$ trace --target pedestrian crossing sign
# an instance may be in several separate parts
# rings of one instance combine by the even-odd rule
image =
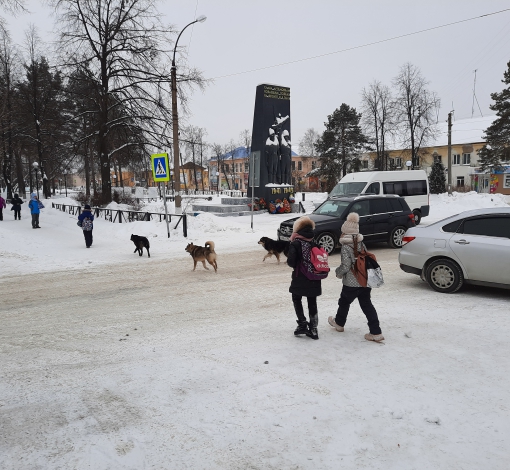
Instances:
[[[152,168],[153,174],[153,178],[155,182],[165,182],[170,180],[169,168],[168,157],[168,153],[163,153],[159,154],[155,154],[151,155]]]

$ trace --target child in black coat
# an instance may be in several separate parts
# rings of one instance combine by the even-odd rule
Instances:
[[[11,200],[12,207],[11,210],[15,212],[14,213],[15,220],[21,220],[20,212],[21,210],[21,204],[23,204],[23,200],[20,198],[18,194],[14,194],[14,196]]]
[[[321,280],[311,280],[307,278],[299,268],[303,255],[302,251],[304,247],[311,249],[314,236],[315,223],[308,216],[303,216],[294,222],[293,231],[287,259],[287,264],[293,268],[291,284],[289,288],[296,313],[298,326],[294,332],[295,336],[304,334],[313,339],[319,339],[317,330],[318,322],[318,318],[317,297],[321,295]],[[303,309],[302,301],[303,296],[307,298],[309,320],[308,324]]]

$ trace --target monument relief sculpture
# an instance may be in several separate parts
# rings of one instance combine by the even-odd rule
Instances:
[[[291,184],[291,145],[289,132],[287,130],[283,130],[281,138],[281,156],[280,160],[281,168],[281,184]]]
[[[270,128],[269,131],[269,136],[266,141],[265,149],[266,159],[266,163],[268,174],[268,183],[277,183],[277,175],[279,159],[279,143],[274,130]]]

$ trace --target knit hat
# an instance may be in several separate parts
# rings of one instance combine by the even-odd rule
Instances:
[[[37,197],[36,193],[34,192],[32,193],[31,194],[31,198],[33,198]]]
[[[359,234],[359,216],[356,212],[352,212],[350,213],[349,213],[346,220],[342,226],[341,228],[341,232],[348,235],[355,235]]]
[[[91,210],[91,206],[88,204],[87,203],[84,207],[85,210]]]
[[[308,228],[315,229],[315,223],[307,216],[303,216],[295,220],[295,221],[293,225],[293,232],[296,233],[304,229],[304,228]]]

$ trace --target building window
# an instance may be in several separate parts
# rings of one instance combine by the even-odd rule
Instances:
[[[362,168],[364,169],[368,169],[368,160],[362,160]]]
[[[296,164],[295,166],[295,161],[291,161],[291,170],[294,171],[295,171],[295,170]]]
[[[434,163],[438,163],[437,162],[441,163],[442,161],[442,156],[440,155],[434,155]]]
[[[464,153],[463,156],[463,165],[470,165],[471,154],[469,153]]]
[[[452,164],[455,165],[460,165],[461,154],[455,154],[452,156],[453,158]]]
[[[235,172],[238,172],[238,163],[235,163]]]
[[[249,163],[245,163],[245,172],[249,172]]]
[[[465,184],[464,176],[458,176],[457,179],[457,186],[459,187],[463,187]]]
[[[312,165],[312,169],[313,171],[316,167],[316,162],[314,161],[313,160],[311,164]]]
[[[298,171],[302,171],[302,161],[298,161]]]
[[[506,188],[510,188],[510,174],[504,174],[503,177],[503,187]]]
[[[401,168],[402,166],[402,158],[400,157],[396,157],[394,160],[395,167],[397,168]]]

